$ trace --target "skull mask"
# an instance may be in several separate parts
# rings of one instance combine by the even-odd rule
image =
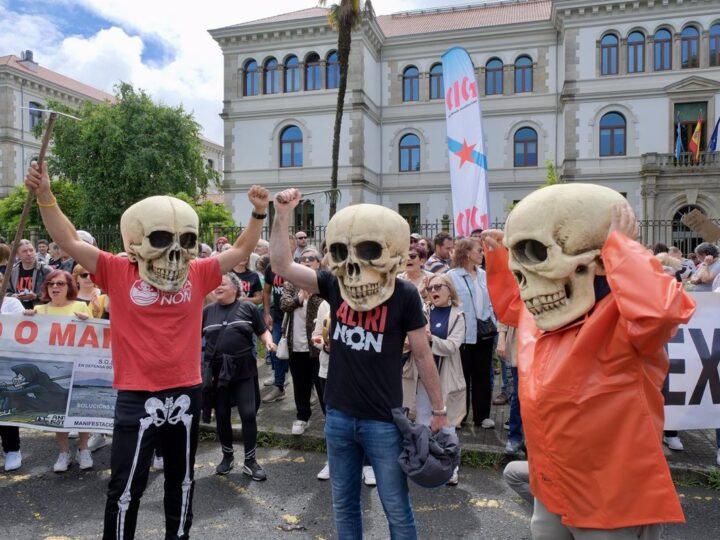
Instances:
[[[340,291],[343,298],[354,311],[367,311],[385,302],[393,294],[397,272],[407,257],[410,233],[408,224],[399,214],[382,206],[370,204],[358,204],[341,209],[328,223],[326,241],[328,248],[327,261],[332,272],[338,279]]]
[[[606,240],[611,219],[611,207],[617,203],[628,204],[620,194],[606,187],[588,184],[561,184],[542,188],[525,197],[513,210],[507,220],[504,241],[510,251],[510,268],[519,284],[521,298],[534,317],[537,327],[546,331],[558,329],[586,314],[595,305],[594,276],[605,274],[599,253]]]
[[[144,281],[163,291],[173,292],[181,289],[187,278],[190,261],[197,256],[199,219],[192,207],[182,200],[167,196],[154,196],[142,200],[128,208],[122,215],[120,224],[124,247],[131,261],[137,262],[139,274]]]

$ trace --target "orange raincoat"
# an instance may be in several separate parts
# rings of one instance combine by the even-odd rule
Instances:
[[[658,261],[642,246],[616,231],[608,238],[601,252],[611,292],[603,298],[582,318],[552,332],[543,332],[536,327],[532,316],[520,299],[518,286],[508,267],[508,250],[498,249],[487,253],[487,280],[492,303],[500,322],[518,327],[518,358],[519,386],[523,425],[528,450],[531,491],[549,511],[560,516],[564,525],[580,528],[607,529],[685,521],[663,452],[661,442],[664,419],[662,386],[669,364],[664,345],[674,333],[678,325],[689,320],[695,309],[694,301],[671,276],[664,274]]]

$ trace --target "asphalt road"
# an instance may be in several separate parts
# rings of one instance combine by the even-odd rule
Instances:
[[[330,485],[314,478],[325,462],[323,454],[264,448],[258,450],[259,460],[268,473],[268,482],[252,482],[237,469],[224,478],[213,474],[220,455],[218,442],[201,442],[198,451],[192,537],[203,539],[335,539],[331,507]],[[32,539],[84,539],[99,538],[102,528],[106,483],[109,476],[109,446],[95,453],[95,469],[82,473],[75,467],[65,474],[54,474],[51,468],[57,453],[52,435],[30,430],[22,430],[23,468],[15,474],[0,473],[0,538],[17,540]],[[464,468],[461,473],[459,486],[430,490],[411,487],[420,538],[453,538],[513,540],[529,539],[529,508],[504,483],[499,471]],[[701,488],[680,486],[680,492],[688,524],[670,527],[665,534],[667,539],[690,540],[717,539],[720,528],[720,492]],[[152,472],[141,506],[136,537],[141,540],[163,538],[162,473]],[[364,530],[366,539],[387,539],[388,531],[376,489],[363,487]]]

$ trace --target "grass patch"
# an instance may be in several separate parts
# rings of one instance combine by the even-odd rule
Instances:
[[[506,464],[507,458],[504,454],[498,453],[482,452],[467,450],[463,450],[461,456],[461,465],[477,468],[481,468],[499,470]]]

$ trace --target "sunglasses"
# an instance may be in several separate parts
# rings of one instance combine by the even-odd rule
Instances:
[[[56,286],[60,287],[68,285],[67,284],[67,283],[63,281],[51,281],[47,282],[48,287],[52,287]]]
[[[317,257],[311,256],[305,256],[300,258],[300,262],[317,262],[319,259]]]
[[[413,244],[418,242],[419,240],[414,238],[410,238],[410,243],[412,243]]]
[[[90,274],[91,273],[85,272],[84,272],[77,274],[82,278],[89,278]]]
[[[418,254],[416,253],[409,253],[409,258],[413,260],[418,258]]]
[[[426,292],[430,293],[433,292],[440,291],[442,287],[446,287],[446,285],[444,284],[433,284],[435,285],[431,285],[426,288]]]

